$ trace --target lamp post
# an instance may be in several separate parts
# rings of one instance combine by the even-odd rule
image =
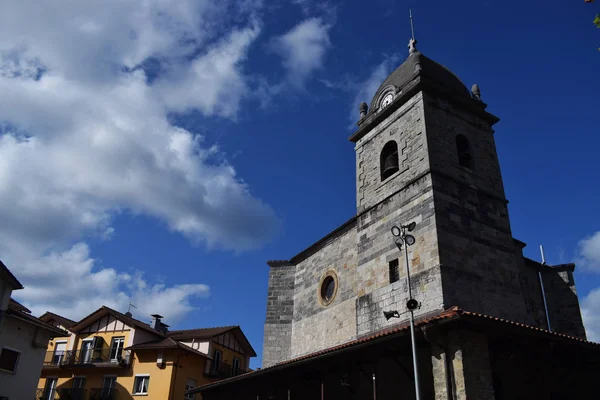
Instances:
[[[394,226],[390,229],[395,238],[395,242],[399,250],[402,250],[404,244],[406,278],[407,276],[408,296],[409,298],[406,303],[406,306],[410,314],[410,328],[412,353],[414,377],[416,400],[420,400],[420,389],[415,337],[414,322],[414,311],[419,305],[417,301],[412,297],[412,293],[409,266],[408,247],[412,245],[416,242],[415,237],[407,233],[414,230],[417,223],[413,222],[407,225]],[[398,318],[400,317],[400,313],[396,310],[392,311],[384,311],[384,315],[388,320],[393,317]]]

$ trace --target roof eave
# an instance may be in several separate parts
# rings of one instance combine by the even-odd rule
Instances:
[[[458,95],[453,91],[429,81],[418,72],[416,72],[411,79],[400,89],[400,93],[391,104],[379,112],[373,111],[364,119],[358,122],[359,128],[349,137],[349,141],[356,143],[376,126],[409,100],[420,91],[439,93],[452,99],[460,107],[467,109],[486,121],[492,126],[501,120],[498,117],[484,110],[487,104],[464,96]]]
[[[21,283],[2,261],[0,261],[0,271],[3,271],[9,282],[13,288],[13,290],[17,290],[24,289],[24,287]]]
[[[8,309],[6,312],[8,316],[15,318],[49,332],[51,338],[56,337],[67,337],[70,335],[69,332],[63,330],[50,325],[29,314],[25,314],[21,312],[14,310]]]

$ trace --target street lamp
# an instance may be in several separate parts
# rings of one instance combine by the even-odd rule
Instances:
[[[412,222],[408,225],[394,226],[391,228],[391,232],[395,238],[395,242],[399,250],[402,250],[404,243],[405,264],[409,299],[406,303],[406,307],[410,313],[410,326],[412,353],[414,374],[416,400],[420,400],[420,391],[417,356],[416,349],[414,325],[414,310],[418,308],[419,304],[417,300],[413,299],[412,295],[409,266],[408,247],[412,245],[417,241],[413,235],[408,234],[408,232],[412,232],[416,226],[416,222]],[[400,318],[400,313],[396,310],[391,311],[384,311],[384,315],[388,321],[391,318]]]

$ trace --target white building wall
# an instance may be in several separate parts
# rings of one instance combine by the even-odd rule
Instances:
[[[5,347],[21,352],[15,374],[0,371],[0,397],[4,396],[11,400],[23,400],[34,399],[41,371],[49,337],[48,333],[38,333],[36,343],[45,347],[33,347],[34,338],[36,334],[36,328],[30,324],[12,317],[6,317],[3,328],[0,332],[0,347]]]
[[[193,340],[184,340],[186,341],[181,341],[179,342],[193,349],[201,352],[205,354],[209,354],[209,342],[201,342]]]

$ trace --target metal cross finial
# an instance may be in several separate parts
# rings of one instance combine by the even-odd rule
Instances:
[[[411,26],[412,40],[415,41],[414,29],[413,22],[412,11],[413,10],[409,9],[410,22]]]
[[[412,37],[409,42],[408,46],[409,50],[409,54],[411,54],[417,51],[416,46],[417,41],[416,41],[414,33],[413,19],[412,15],[412,11],[413,10],[409,9],[410,22],[411,26],[411,31]]]

